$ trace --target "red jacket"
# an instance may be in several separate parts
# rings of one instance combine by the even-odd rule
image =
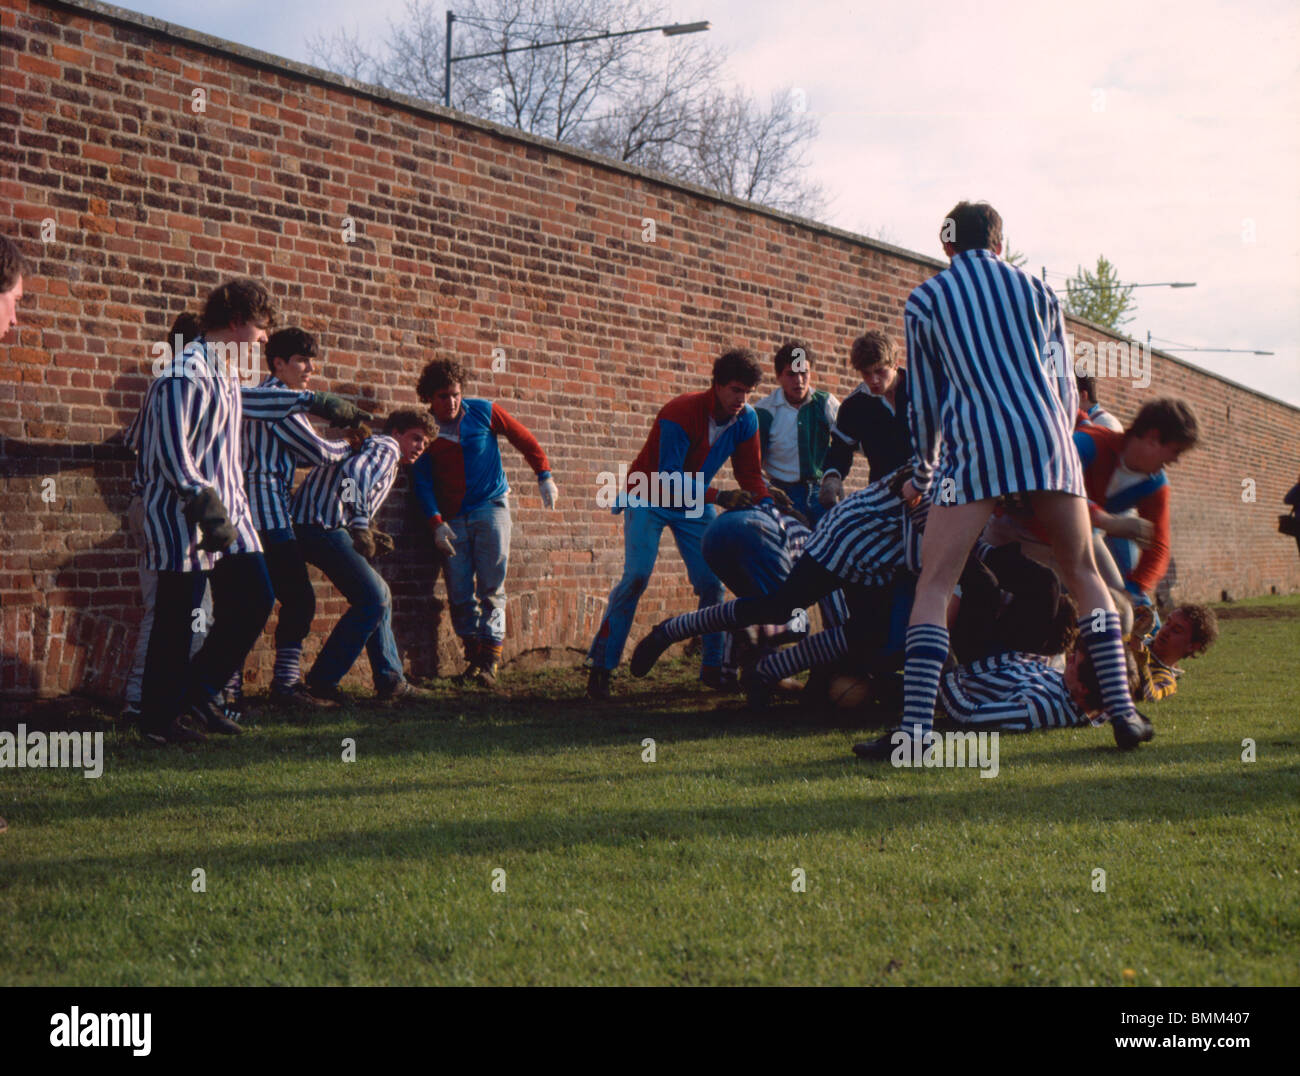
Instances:
[[[1141,552],[1136,564],[1130,567],[1120,562],[1121,571],[1125,571],[1126,580],[1149,596],[1164,576],[1170,559],[1169,484],[1163,469],[1143,482],[1108,498],[1106,492],[1122,457],[1124,434],[1091,425],[1075,431],[1074,438],[1084,466],[1084,480],[1091,508],[1099,507],[1112,514],[1135,507],[1139,516],[1152,523],[1154,530],[1151,544]]]

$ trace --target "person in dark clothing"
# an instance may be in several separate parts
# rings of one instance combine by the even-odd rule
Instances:
[[[831,431],[830,446],[825,458],[818,500],[827,509],[844,497],[843,481],[849,474],[855,454],[860,451],[867,459],[871,481],[890,473],[907,462],[912,454],[908,416],[909,391],[906,370],[897,367],[892,340],[883,332],[872,330],[857,338],[852,345],[850,360],[864,382],[842,402]]]

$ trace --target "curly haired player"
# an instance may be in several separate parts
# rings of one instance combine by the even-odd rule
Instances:
[[[306,561],[320,569],[349,602],[349,608],[332,630],[304,681],[309,692],[318,699],[344,702],[339,684],[364,649],[368,655],[377,700],[388,705],[418,703],[431,697],[429,692],[411,685],[406,679],[392,628],[392,596],[388,585],[369,562],[394,550],[393,538],[375,527],[375,518],[393,485],[400,464],[410,465],[424,453],[431,437],[429,417],[411,408],[391,412],[381,434],[367,438],[356,453],[342,461],[313,467],[292,498],[291,510],[295,535]]]
[[[723,585],[707,564],[700,549],[703,534],[716,515],[716,491],[709,485],[723,464],[730,458],[737,482],[759,504],[772,502],[762,475],[757,416],[745,400],[763,376],[755,356],[749,349],[730,349],[713,363],[711,385],[705,391],[680,395],[661,408],[646,441],[627,474],[627,486],[611,510],[624,513],[624,571],[610,595],[607,610],[589,651],[588,696],[596,700],[609,697],[611,671],[618,665],[642,595],[654,570],[663,529],[671,530],[702,609],[719,603],[724,595]],[[724,640],[717,627],[710,630],[703,647],[701,681],[712,687],[723,687],[722,665]],[[689,504],[693,498],[699,510],[696,514]]]
[[[1216,614],[1206,605],[1187,604],[1179,607],[1169,614],[1157,632],[1151,634],[1155,614],[1149,606],[1138,608],[1129,646],[1138,664],[1142,697],[1149,702],[1163,700],[1177,692],[1177,680],[1185,673],[1176,662],[1203,654],[1218,638],[1219,631]]]
[[[536,474],[543,506],[554,510],[559,496],[547,456],[534,435],[495,401],[461,395],[468,381],[467,369],[453,358],[429,361],[417,382],[417,393],[437,422],[438,432],[429,449],[412,469],[412,489],[433,534],[436,547],[447,557],[446,579],[454,629],[463,644],[467,667],[460,679],[495,686],[505,635],[506,578],[512,528],[508,497],[510,490],[502,465],[498,438],[503,435],[519,451]]]

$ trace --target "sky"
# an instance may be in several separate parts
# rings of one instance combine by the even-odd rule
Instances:
[[[1086,4],[937,0],[898,4],[771,0],[667,0],[668,22],[710,20],[709,43],[727,52],[726,80],[763,96],[786,87],[799,88],[821,131],[807,155],[809,171],[830,196],[822,221],[941,259],[937,233],[946,210],[963,198],[989,201],[1001,212],[1009,242],[1058,292],[1080,264],[1091,268],[1103,253],[1126,283],[1196,282],[1196,288],[1138,287],[1136,317],[1124,331],[1224,377],[1300,407],[1300,6],[1290,0],[1217,3],[1210,0],[1093,0]],[[406,0],[222,0],[131,0],[121,6],[302,62],[311,62],[306,38],[343,27],[375,40],[405,11]],[[1270,355],[1177,351],[1180,347],[1274,352]]]

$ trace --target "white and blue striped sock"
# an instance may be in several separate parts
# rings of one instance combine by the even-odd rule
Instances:
[[[756,665],[756,671],[763,680],[773,683],[819,664],[831,663],[847,655],[849,650],[844,626],[812,635],[795,645],[767,655]]]
[[[918,624],[908,628],[906,638],[904,677],[904,711],[903,724],[915,737],[931,731],[941,672],[949,651],[949,636],[945,627],[932,624]]]
[[[1095,631],[1095,616],[1089,616],[1079,620],[1080,644],[1085,648],[1095,670],[1102,695],[1103,707],[1112,720],[1132,715],[1134,711],[1133,701],[1128,689],[1127,672],[1119,615],[1113,612],[1105,612],[1103,630]]]
[[[735,614],[736,600],[717,605],[710,606],[695,612],[672,617],[659,626],[671,641],[676,642],[696,636],[724,631],[738,626]]]
[[[302,650],[301,646],[277,648],[274,666],[272,687],[286,689],[297,683],[301,675],[300,667]]]

